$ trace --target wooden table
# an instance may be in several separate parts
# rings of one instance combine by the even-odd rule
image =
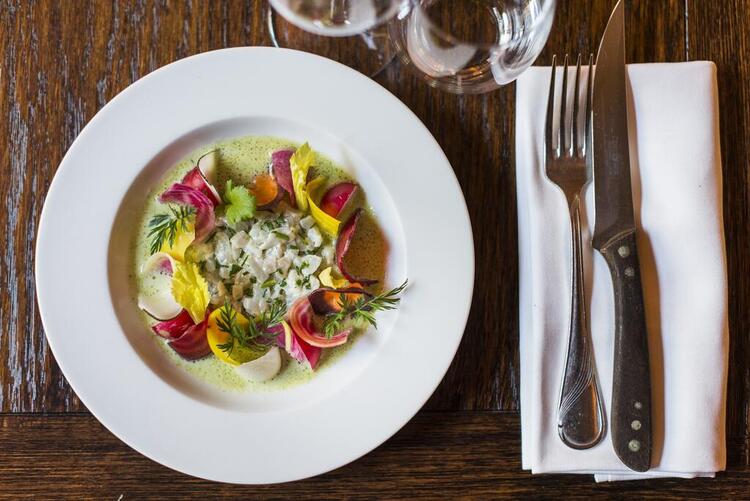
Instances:
[[[589,476],[531,476],[520,469],[517,243],[514,168],[514,85],[483,96],[459,97],[432,90],[394,63],[376,79],[409,106],[430,128],[452,163],[467,200],[475,235],[477,271],[474,301],[463,341],[447,376],[421,412],[391,440],[358,461],[318,478],[280,486],[244,487],[209,483],[169,470],[136,453],[113,436],[88,413],[65,380],[47,346],[34,297],[34,246],[39,216],[48,186],[64,153],[89,119],[116,94],[143,75],[179,58],[221,47],[270,44],[265,23],[265,1],[67,0],[0,0],[0,181],[2,257],[0,261],[0,493],[15,499],[31,495],[104,498],[181,497],[188,495],[255,495],[303,498],[336,497],[485,497],[629,495],[659,498],[683,495],[745,499],[750,493],[750,303],[750,170],[750,3],[744,0],[644,0],[627,2],[628,60],[632,62],[710,60],[717,63],[720,91],[725,220],[728,253],[731,344],[727,422],[728,436],[728,471],[711,480],[665,480],[596,485]],[[553,32],[539,63],[549,63],[552,53],[595,51],[615,0],[560,0]]]

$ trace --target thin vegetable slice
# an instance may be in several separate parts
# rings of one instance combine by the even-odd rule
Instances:
[[[361,288],[353,287],[340,289],[324,288],[319,288],[308,295],[308,300],[315,314],[320,315],[326,315],[340,311],[342,310],[341,298],[342,294],[351,303],[364,296],[368,297],[372,296]]]
[[[207,318],[201,322],[188,327],[180,337],[168,343],[170,347],[184,359],[189,360],[196,360],[204,357],[212,352],[207,341],[206,332]]]
[[[271,173],[263,173],[255,176],[250,187],[250,193],[255,197],[258,210],[269,210],[274,208],[280,200],[283,195],[283,191]]]
[[[345,258],[356,230],[359,221],[364,210],[360,208],[353,213],[341,229],[335,247],[336,263],[340,271],[345,278],[351,282],[356,282],[365,286],[377,283],[377,280],[358,277],[355,277],[346,270],[345,262]]]
[[[212,150],[201,156],[197,162],[197,166],[204,178],[211,187],[216,183],[217,177],[217,171],[219,160],[219,155],[217,150]]]
[[[341,182],[329,188],[322,198],[320,204],[320,209],[333,218],[337,218],[346,206],[354,197],[358,189],[357,184],[350,182]]]
[[[159,336],[170,341],[176,340],[182,336],[189,327],[195,325],[189,313],[183,309],[178,315],[171,319],[160,322],[152,326],[152,330]]]
[[[151,294],[138,293],[138,306],[154,319],[163,321],[174,318],[182,311],[182,307],[175,300],[171,292],[171,276],[175,267],[175,262],[172,256],[164,252],[157,252],[149,257],[141,268],[142,280]]]
[[[288,149],[272,152],[272,164],[271,166],[272,172],[277,182],[281,188],[289,194],[291,206],[295,208],[297,207],[292,178],[290,163],[290,157],[294,154],[294,150]]]
[[[344,278],[340,278],[334,275],[333,269],[330,266],[321,271],[318,276],[319,280],[322,285],[332,289],[340,289],[358,285],[360,284],[352,284]]]
[[[218,206],[221,203],[221,199],[216,189],[207,180],[198,166],[191,169],[183,178],[181,183],[185,185],[200,191],[210,199],[214,207]]]
[[[323,350],[319,347],[312,346],[299,338],[294,332],[291,327],[285,320],[280,325],[283,330],[279,335],[277,339],[277,344],[285,349],[291,357],[301,363],[308,364],[313,371],[316,368]]]
[[[160,202],[165,203],[175,203],[194,207],[196,211],[195,230],[195,242],[203,242],[211,233],[215,226],[215,215],[213,202],[201,191],[181,183],[175,183],[159,197]]]
[[[247,380],[254,382],[264,382],[269,380],[276,376],[281,368],[282,362],[278,346],[273,346],[261,357],[251,361],[247,362],[235,367],[235,371]]]
[[[306,296],[297,300],[292,306],[289,312],[289,317],[292,329],[297,336],[303,341],[315,347],[324,348],[328,348],[340,345],[345,344],[352,329],[347,329],[340,332],[329,338],[318,331],[314,321],[314,312],[310,303]]]

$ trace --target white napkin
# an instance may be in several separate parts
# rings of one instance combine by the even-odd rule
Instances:
[[[568,211],[562,193],[544,177],[542,141],[550,68],[533,67],[517,81],[516,150],[520,272],[520,312],[521,400],[523,468],[536,473],[594,473],[598,482],[660,476],[673,477],[711,476],[725,467],[725,414],[728,332],[716,75],[713,62],[630,65],[628,71],[632,98],[630,103],[632,183],[651,358],[654,447],[651,471],[636,475],[620,462],[613,451],[609,431],[601,444],[582,452],[568,448],[558,439],[556,413],[567,345],[570,296],[570,231]],[[597,370],[608,419],[611,396],[613,356],[613,299],[610,273],[603,258],[590,247],[590,228],[594,226],[593,187],[589,185],[582,217],[588,309]]]

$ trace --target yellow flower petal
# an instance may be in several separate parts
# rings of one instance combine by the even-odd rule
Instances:
[[[307,194],[310,213],[317,223],[326,233],[335,238],[338,234],[341,222],[337,219],[329,215],[317,206],[312,197],[322,185],[326,179],[319,177],[307,184]]]
[[[184,260],[184,254],[187,248],[195,239],[194,224],[192,221],[187,223],[187,230],[183,230],[179,224],[178,226],[173,244],[170,247],[168,240],[164,241],[160,250],[160,251],[168,254],[174,258],[181,261]]]
[[[344,278],[338,278],[333,275],[333,271],[332,267],[329,267],[320,272],[318,276],[319,282],[329,288],[338,289],[346,288],[351,285],[349,281]]]
[[[194,263],[176,261],[172,279],[172,293],[176,302],[186,309],[195,323],[199,323],[204,320],[206,311],[209,301],[208,285],[205,279],[201,275],[197,265]]]
[[[314,160],[314,154],[308,143],[306,142],[296,150],[290,159],[290,168],[296,201],[299,209],[303,211],[307,210],[308,206],[308,200],[306,186],[309,169]]]

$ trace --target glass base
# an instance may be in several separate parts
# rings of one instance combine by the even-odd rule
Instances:
[[[379,74],[394,59],[395,51],[388,37],[388,29],[384,26],[377,27],[355,36],[343,37],[328,37],[310,33],[289,22],[269,7],[267,17],[268,29],[272,43],[277,47],[299,50],[319,55],[342,63],[372,78]]]

